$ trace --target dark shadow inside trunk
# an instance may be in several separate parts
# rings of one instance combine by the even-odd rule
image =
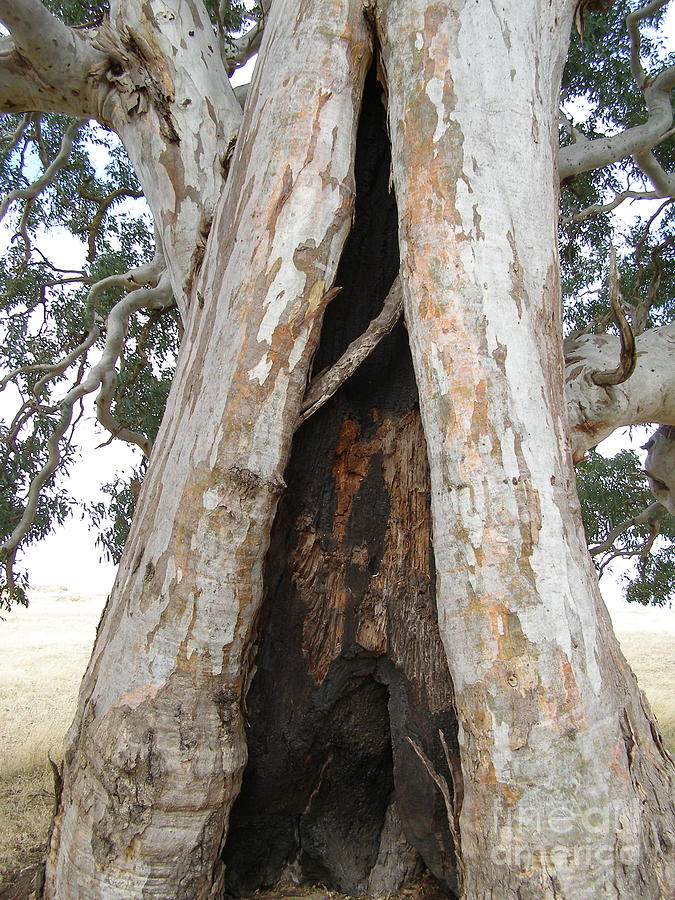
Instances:
[[[401,321],[330,401],[298,430],[285,478],[288,487],[277,514],[266,564],[266,596],[261,617],[256,671],[247,699],[249,761],[232,815],[224,853],[227,892],[238,897],[282,880],[320,882],[347,893],[383,894],[428,869],[452,897],[456,889],[454,850],[442,798],[411,746],[411,738],[450,785],[451,776],[438,733],[442,730],[451,754],[458,755],[452,686],[438,631],[431,535],[428,466],[406,329]],[[314,366],[315,373],[331,365],[376,316],[398,271],[397,210],[390,187],[390,151],[379,87],[373,70],[367,80],[356,148],[356,215],[335,282],[344,288],[328,308]]]

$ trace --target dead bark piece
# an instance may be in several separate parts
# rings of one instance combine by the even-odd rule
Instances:
[[[298,424],[302,423],[320,409],[335,393],[344,382],[355,372],[358,367],[372,352],[382,338],[390,332],[402,314],[403,302],[400,280],[397,276],[385,300],[383,308],[376,318],[372,320],[365,332],[352,342],[338,361],[329,369],[316,376],[310,384],[303,402]]]

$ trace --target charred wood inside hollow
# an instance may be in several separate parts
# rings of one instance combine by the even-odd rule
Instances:
[[[257,671],[247,698],[249,760],[241,793],[233,809],[225,852],[227,892],[236,897],[283,880],[320,882],[347,893],[385,894],[427,869],[451,897],[456,891],[455,856],[444,800],[413,748],[410,738],[451,785],[452,777],[438,731],[444,732],[450,755],[458,755],[452,685],[438,631],[435,601],[427,457],[406,330],[400,321],[329,401],[298,430],[285,479],[288,488],[278,510],[266,566],[266,597],[260,623]],[[372,71],[367,81],[356,152],[357,216],[335,280],[343,289],[327,310],[314,371],[330,367],[379,312],[398,271],[397,216],[394,196],[389,187],[390,155],[379,85]]]

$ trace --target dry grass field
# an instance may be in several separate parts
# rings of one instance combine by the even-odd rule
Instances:
[[[60,759],[62,740],[73,716],[79,684],[91,651],[105,596],[80,598],[60,588],[33,590],[29,608],[17,607],[0,622],[0,890],[3,882],[3,873],[33,862],[36,854],[41,852],[52,810],[53,782],[47,756],[50,752],[53,759]]]
[[[6,893],[2,885],[15,881],[17,870],[35,863],[40,857],[51,813],[54,792],[47,754],[60,759],[61,741],[73,715],[79,682],[87,662],[104,602],[105,596],[78,597],[58,588],[33,590],[29,609],[17,608],[0,621],[0,898],[30,896],[26,891]],[[675,610],[628,608],[624,605],[612,610],[615,627],[623,648],[652,704],[669,748],[675,755]]]

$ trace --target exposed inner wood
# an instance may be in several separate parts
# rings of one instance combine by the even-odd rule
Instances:
[[[399,321],[324,406],[299,428],[284,479],[288,487],[279,507],[267,560],[266,593],[254,678],[247,703],[249,761],[239,798],[233,810],[225,852],[227,891],[236,896],[286,880],[321,883],[350,894],[382,895],[428,869],[449,897],[456,893],[456,866],[445,801],[409,740],[419,748],[457,796],[451,770],[459,771],[452,686],[437,626],[427,458],[405,326]],[[396,202],[389,190],[389,148],[377,81],[370,73],[361,119],[356,158],[357,197],[355,223],[337,274],[343,289],[328,308],[314,369],[328,369],[379,314],[398,271]],[[438,734],[447,739],[447,755]]]

